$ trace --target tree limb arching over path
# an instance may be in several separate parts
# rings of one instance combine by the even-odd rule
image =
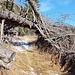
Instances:
[[[44,39],[48,41],[48,44],[49,42],[52,46],[57,48],[58,51],[59,49],[59,56],[60,54],[59,58],[60,56],[60,60],[63,54],[63,52],[65,56],[66,52],[68,56],[70,60],[71,60],[72,57],[74,57],[75,55],[74,56],[75,53],[75,46],[74,48],[75,42],[75,34],[71,33],[70,31],[66,31],[61,28],[57,27],[58,26],[53,26],[48,23],[44,21],[40,13],[39,12],[35,3],[33,0],[27,0],[35,14],[36,17],[37,15],[40,19],[41,23],[35,22],[33,22],[29,20],[26,18],[24,18],[14,13],[13,12],[6,9],[2,9],[1,7],[0,12],[0,20],[1,20],[5,19],[5,23],[9,25],[10,23],[12,28],[12,26],[17,26],[26,27],[34,29],[39,30],[39,31],[42,36],[43,38],[44,36]],[[71,53],[73,56],[71,56],[71,59],[69,56]]]

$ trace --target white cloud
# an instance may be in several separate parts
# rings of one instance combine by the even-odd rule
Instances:
[[[71,0],[66,0],[62,3],[65,4],[70,4],[71,2]]]
[[[51,9],[55,9],[58,5],[66,5],[70,4],[73,0],[40,0],[40,6],[41,4],[40,8],[40,12],[47,12],[51,10]]]
[[[61,5],[66,5],[70,4],[72,0],[57,0],[56,2]]]
[[[46,0],[45,2],[45,0],[39,3],[41,4],[40,8],[40,12],[46,12],[54,8],[54,7],[50,1],[51,0]]]

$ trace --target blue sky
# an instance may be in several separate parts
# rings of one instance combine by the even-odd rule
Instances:
[[[59,16],[61,14],[75,14],[75,0],[39,0],[39,4],[41,5],[39,9],[40,13],[43,15],[48,14],[49,16],[50,17],[55,18]],[[66,23],[68,23],[72,25],[75,25],[75,16],[71,16],[73,17],[69,18],[74,20],[66,20]],[[23,5],[23,1],[25,0],[21,0],[21,3],[20,0],[15,0],[16,3],[19,4]]]

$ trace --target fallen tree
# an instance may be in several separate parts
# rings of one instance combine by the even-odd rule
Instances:
[[[40,45],[39,44],[41,43],[42,47],[45,47],[45,51],[46,51],[48,47],[48,52],[55,54],[58,54],[59,62],[62,68],[64,65],[64,70],[62,71],[68,71],[69,73],[69,70],[72,70],[74,66],[75,62],[74,59],[75,61],[75,46],[74,48],[75,44],[75,34],[74,34],[69,31],[67,31],[63,29],[58,27],[59,26],[54,26],[54,27],[50,25],[51,24],[46,21],[44,21],[39,12],[37,9],[37,7],[34,1],[32,0],[27,0],[32,8],[35,14],[35,15],[39,17],[41,21],[41,24],[39,24],[35,27],[38,29],[42,36],[42,38],[39,38],[40,40],[37,41],[40,48]],[[51,48],[52,46],[52,50]],[[41,39],[41,42],[40,41]]]
[[[33,27],[33,22],[30,21],[18,15],[13,13],[14,12],[9,11],[6,9],[3,10],[2,8],[0,11],[0,20],[5,19],[5,24],[7,24],[13,26],[11,25],[16,26],[29,27],[27,28]]]
[[[12,64],[15,54],[16,53],[6,48],[1,45],[0,46],[0,67],[5,67],[3,68],[8,69]]]
[[[58,45],[52,40],[59,36],[60,37],[61,35],[66,34],[67,32],[57,27],[54,27],[49,24],[47,24],[45,23],[45,25],[39,23],[32,22],[18,15],[17,15],[10,11],[7,10],[4,10],[2,9],[2,10],[0,10],[0,19],[5,19],[5,24],[7,26],[7,29],[5,29],[6,30],[9,29],[8,27],[12,28],[13,26],[16,27],[16,26],[21,26],[21,27],[28,27],[28,28],[36,29],[39,30],[40,33],[47,41],[50,42],[53,46],[56,46],[58,48],[59,48]],[[7,26],[7,24],[11,26]],[[56,30],[55,32],[54,30]],[[54,36],[51,35],[54,35]],[[56,36],[54,37],[54,36]]]
[[[10,23],[10,28],[13,26],[17,26],[26,27],[38,30],[39,34],[41,34],[40,37],[44,39],[41,41],[45,41],[43,44],[42,44],[41,44],[43,48],[44,47],[45,47],[45,44],[44,46],[42,45],[44,44],[46,43],[46,48],[49,48],[48,49],[49,53],[58,54],[59,64],[60,62],[61,67],[65,66],[64,72],[65,71],[69,69],[69,68],[72,69],[73,65],[71,64],[75,64],[74,59],[75,61],[75,46],[74,48],[75,42],[75,34],[71,33],[70,31],[66,31],[66,30],[57,26],[54,26],[49,23],[48,22],[43,20],[39,12],[35,6],[35,2],[34,2],[31,0],[27,0],[32,8],[33,12],[34,10],[35,16],[39,16],[39,17],[41,21],[41,23],[40,23],[33,21],[33,22],[16,14],[15,14],[12,12],[5,9],[6,10],[1,9],[0,12],[0,17],[1,21],[3,19],[5,19],[5,22],[8,26]],[[46,50],[48,50],[46,49],[44,49]]]

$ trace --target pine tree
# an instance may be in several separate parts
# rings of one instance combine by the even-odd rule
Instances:
[[[34,15],[31,15],[34,13],[32,9],[27,0],[25,0],[25,4],[24,11],[21,13],[23,13],[23,17],[27,18],[32,21],[33,21],[34,17]],[[38,0],[34,0],[39,11],[39,9],[40,5]],[[36,18],[37,18],[37,17],[36,16]]]

